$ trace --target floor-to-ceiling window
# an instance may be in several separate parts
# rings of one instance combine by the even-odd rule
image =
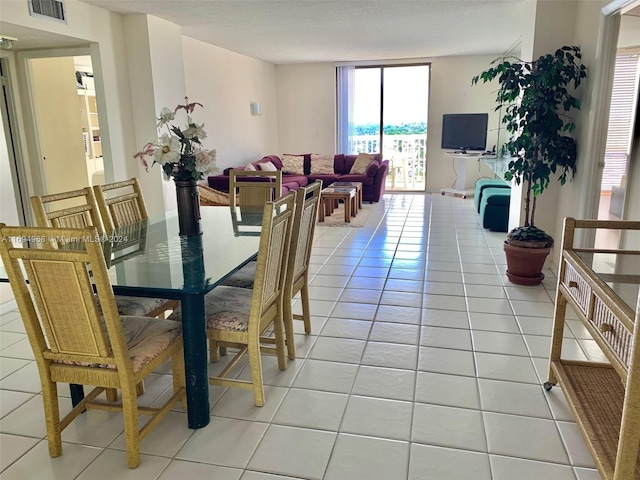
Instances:
[[[346,153],[375,153],[382,152],[384,158],[390,160],[390,173],[387,179],[387,188],[391,190],[424,190],[426,184],[425,173],[429,82],[430,67],[426,64],[414,65],[364,66],[338,67],[338,139],[339,151]]]

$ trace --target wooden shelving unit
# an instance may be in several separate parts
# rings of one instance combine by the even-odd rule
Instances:
[[[561,387],[600,474],[604,480],[625,480],[640,479],[640,463],[638,456],[640,444],[640,301],[637,288],[640,283],[639,267],[629,274],[595,272],[593,266],[593,257],[598,254],[617,255],[619,261],[637,264],[640,260],[640,251],[582,249],[574,248],[575,229],[582,228],[593,229],[640,230],[640,222],[581,220],[566,218],[564,227],[561,262],[556,300],[548,382],[544,386],[548,390],[557,384]],[[567,304],[573,309],[611,363],[562,360],[562,339]],[[632,294],[624,300],[618,293],[618,288],[631,287]],[[635,313],[629,302],[635,293]]]

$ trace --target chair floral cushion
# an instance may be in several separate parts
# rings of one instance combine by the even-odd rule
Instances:
[[[150,317],[122,316],[121,319],[123,328],[123,332],[134,372],[138,372],[149,362],[165,349],[177,338],[182,334],[182,323],[171,320],[158,319]],[[86,366],[115,369],[115,365],[105,364],[92,364],[81,362],[65,361],[58,363]]]
[[[252,289],[254,284],[256,269],[257,261],[253,261],[248,263],[239,270],[229,277],[222,282],[221,281],[221,285],[228,286],[243,288],[248,289]]]
[[[145,316],[154,311],[168,301],[166,299],[125,296],[116,296],[115,299],[119,315],[132,316]]]
[[[240,332],[247,331],[253,290],[245,288],[241,288],[228,286],[219,286],[205,295],[205,307],[206,325],[208,329],[230,330]],[[181,311],[179,308],[169,316],[169,320],[181,320]]]

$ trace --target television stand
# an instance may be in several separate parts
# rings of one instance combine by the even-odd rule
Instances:
[[[451,195],[463,198],[474,197],[474,189],[466,189],[466,163],[469,158],[478,158],[483,154],[479,153],[468,153],[446,152],[444,157],[456,160],[456,177],[455,188],[441,188],[441,195]]]

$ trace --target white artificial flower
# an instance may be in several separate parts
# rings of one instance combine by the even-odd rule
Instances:
[[[175,119],[175,115],[173,111],[166,107],[163,107],[160,113],[160,116],[158,120],[157,127],[159,128],[163,126],[169,122],[174,120]]]
[[[181,133],[187,138],[193,138],[197,137],[200,140],[204,139],[207,135],[203,128],[205,123],[198,125],[194,123],[189,118],[188,128]]]
[[[169,163],[173,163],[177,162],[180,156],[180,142],[178,138],[174,136],[169,136],[168,134],[164,134],[160,137],[154,152],[154,161],[162,165]]]
[[[195,170],[202,173],[212,173],[217,170],[215,162],[216,160],[216,149],[210,150],[201,150],[196,153]]]

